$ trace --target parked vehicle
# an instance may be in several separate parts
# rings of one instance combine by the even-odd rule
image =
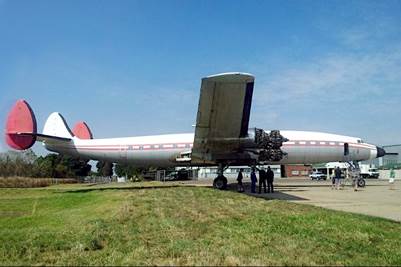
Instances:
[[[165,176],[165,180],[188,180],[189,178],[189,173],[188,171],[184,169],[181,169],[177,171],[173,171],[169,173]]]
[[[361,165],[360,168],[360,176],[363,178],[379,178],[379,174],[378,170],[367,165]]]
[[[325,180],[327,179],[327,175],[321,172],[320,172],[317,171],[312,173],[308,176],[313,180]]]

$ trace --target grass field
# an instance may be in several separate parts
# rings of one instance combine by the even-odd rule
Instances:
[[[212,265],[397,265],[401,265],[401,224],[378,218],[328,210],[311,206],[279,201],[269,201],[232,192],[196,187],[161,187],[156,183],[144,183],[128,187],[117,187],[66,185],[32,189],[0,189],[0,265]],[[143,187],[136,190],[135,186]]]

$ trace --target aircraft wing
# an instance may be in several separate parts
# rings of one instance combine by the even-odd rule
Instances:
[[[196,124],[194,144],[191,157],[193,163],[213,163],[219,159],[224,159],[226,154],[235,153],[240,147],[240,138],[247,137],[254,83],[254,78],[252,75],[243,73],[226,73],[206,77],[202,79]]]

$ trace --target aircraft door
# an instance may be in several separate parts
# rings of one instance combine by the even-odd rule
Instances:
[[[344,147],[343,152],[344,161],[350,161],[352,156],[351,154],[354,154],[354,151],[350,151],[349,144],[350,143],[344,143]]]
[[[344,155],[346,158],[349,154],[349,144],[348,143],[344,143]]]

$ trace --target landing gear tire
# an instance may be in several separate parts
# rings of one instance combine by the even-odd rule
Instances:
[[[225,190],[227,187],[227,182],[228,182],[226,177],[222,176],[218,176],[218,177],[214,179],[213,186],[215,188],[221,190]]]
[[[358,185],[358,187],[365,187],[366,184],[364,179],[358,179],[358,183],[357,181]]]

